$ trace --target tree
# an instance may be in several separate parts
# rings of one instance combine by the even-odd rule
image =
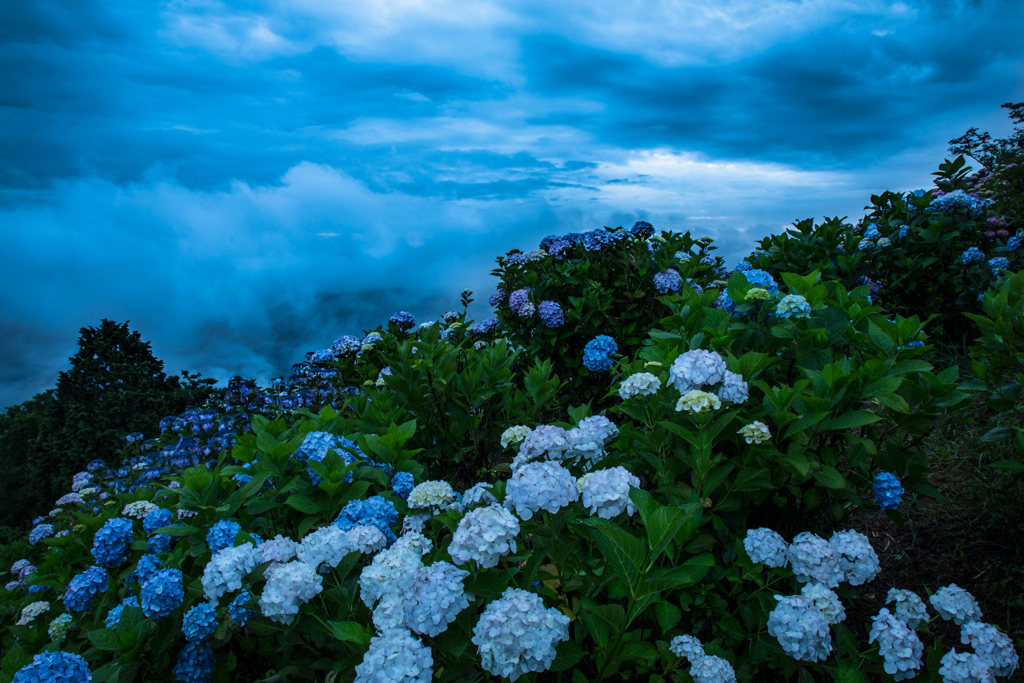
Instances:
[[[80,330],[77,353],[70,358],[71,369],[60,373],[56,387],[6,411],[0,419],[0,466],[5,474],[0,490],[8,501],[17,502],[0,510],[0,525],[16,526],[50,510],[55,500],[69,491],[71,478],[92,460],[100,459],[115,467],[124,435],[140,431],[146,439],[159,435],[159,420],[165,416],[203,405],[212,392],[215,381],[183,370],[184,384],[178,376],[167,377],[163,371],[163,362],[152,355],[150,343],[143,341],[139,332],[129,331],[128,322],[120,324],[104,318],[98,327],[85,327]]]
[[[970,156],[987,168],[991,170],[1000,165],[1024,161],[1024,129],[1019,128],[1024,122],[1024,103],[1004,103],[1000,107],[1008,109],[1010,119],[1015,122],[1014,134],[1009,137],[993,140],[989,132],[979,134],[977,128],[972,127],[964,135],[949,142],[950,146],[949,151],[953,154]]]

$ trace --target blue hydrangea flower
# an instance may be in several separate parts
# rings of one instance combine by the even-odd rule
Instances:
[[[157,571],[163,567],[162,561],[158,558],[156,554],[147,554],[140,558],[135,569],[126,579],[129,582],[137,582],[142,585]]]
[[[255,610],[245,608],[244,606],[251,598],[250,592],[243,590],[232,600],[228,607],[228,611],[231,618],[238,626],[244,626],[247,621],[255,614]]]
[[[965,265],[969,265],[975,263],[981,263],[985,261],[985,255],[978,247],[971,247],[962,253],[962,260]]]
[[[961,209],[967,212],[972,217],[980,217],[984,216],[985,210],[990,202],[968,194],[961,190],[956,190],[942,196],[933,198],[928,208],[941,211],[951,216],[957,209]]]
[[[143,585],[141,599],[141,606],[145,615],[150,618],[161,619],[168,615],[181,604],[184,597],[183,579],[182,572],[177,569],[164,569],[153,573]]]
[[[110,610],[105,620],[105,625],[108,629],[114,626],[119,622],[125,606],[133,606],[138,607],[139,605],[138,599],[134,596],[129,596],[120,603]]]
[[[588,251],[599,251],[614,243],[615,239],[610,233],[602,229],[587,232],[583,234],[582,239],[584,248]]]
[[[180,683],[209,683],[215,668],[215,657],[212,648],[204,646],[199,643],[190,642],[179,652],[173,672],[176,680]]]
[[[94,597],[101,592],[106,592],[108,583],[108,575],[105,569],[97,566],[93,566],[72,578],[63,599],[63,603],[68,612],[82,612],[90,609]]]
[[[875,497],[875,501],[883,510],[896,509],[901,504],[902,496],[904,490],[896,476],[888,472],[880,472],[875,476],[873,487]]]
[[[594,372],[604,372],[610,370],[613,365],[613,360],[611,356],[617,351],[617,344],[614,339],[606,335],[599,335],[586,344],[584,348],[583,359],[584,366],[588,369]]]
[[[898,235],[899,239],[901,240],[905,239],[910,229],[909,226],[904,225],[900,229]]]
[[[164,534],[155,534],[147,539],[147,546],[146,553],[149,555],[158,555],[170,551],[173,539],[170,535]]]
[[[649,222],[643,221],[637,221],[630,229],[631,234],[638,239],[646,239],[650,237],[654,234],[654,228]]]
[[[542,324],[547,328],[554,329],[563,325],[565,321],[563,311],[558,303],[550,300],[546,300],[541,302],[538,308],[539,313]]]
[[[733,271],[740,272],[745,272],[750,271],[753,267],[751,264],[745,261],[740,261],[736,266]]]
[[[778,292],[778,285],[768,273],[759,269],[752,269],[743,273],[749,283],[754,286],[764,288],[770,294],[774,294]]]
[[[998,275],[1000,271],[1008,269],[1010,264],[1008,259],[1004,257],[995,257],[990,259],[988,263],[989,267],[993,270],[993,275]]]
[[[1019,233],[1007,239],[1006,248],[1011,251],[1014,251],[1019,248],[1024,241],[1024,235]]]
[[[393,491],[404,500],[406,500],[414,487],[414,479],[412,474],[407,472],[399,472],[393,477],[391,484]]]
[[[212,635],[218,625],[216,617],[216,606],[208,602],[202,602],[191,608],[183,617],[182,630],[188,643],[202,643]]]
[[[881,235],[876,225],[870,222],[866,227],[864,234],[864,239],[871,240],[877,240]]]
[[[777,315],[783,318],[788,318],[792,317],[799,318],[809,318],[811,313],[811,308],[805,297],[801,295],[788,295],[779,300],[776,310]]]
[[[96,532],[91,552],[96,561],[99,565],[111,568],[118,567],[126,561],[132,537],[132,524],[130,520],[123,518],[114,518],[109,520]]]
[[[232,520],[222,520],[215,523],[207,534],[206,541],[211,553],[215,553],[222,549],[234,546],[234,539],[241,529],[240,524]]]
[[[653,279],[655,289],[660,294],[678,293],[682,287],[682,281],[678,272],[673,269],[669,269],[664,272],[656,274]]]
[[[868,251],[874,248],[875,244],[872,240],[862,239],[858,244],[858,250],[863,251]]]
[[[471,333],[475,335],[481,335],[493,333],[499,329],[500,325],[500,321],[495,316],[481,321],[473,323],[470,327]]]
[[[415,318],[411,313],[404,311],[400,311],[389,318],[390,323],[395,325],[404,330],[412,328],[415,324]]]
[[[980,292],[977,297],[977,302],[980,303],[984,300],[985,292]]]
[[[735,312],[735,304],[731,299],[727,293],[724,290],[715,301],[714,307],[725,311],[731,315]]]
[[[497,289],[496,291],[491,294],[488,298],[488,304],[492,306],[497,306],[501,304],[505,299],[505,291],[501,289]]]
[[[47,590],[49,586],[41,585],[30,585],[28,589],[30,594],[35,594],[43,592]]]
[[[395,540],[395,536],[390,527],[398,519],[398,513],[393,503],[379,496],[372,496],[365,500],[350,501],[339,514],[331,525],[347,531],[357,526],[366,525],[378,528],[385,536],[389,544]]]
[[[37,544],[41,540],[49,537],[53,535],[55,528],[52,524],[37,524],[31,531],[29,537],[29,544],[33,546]]]
[[[172,511],[164,508],[160,508],[149,513],[143,520],[143,526],[144,530],[147,534],[151,534],[157,529],[171,525],[173,517]]]
[[[20,670],[14,675],[12,683],[87,683],[93,679],[88,664],[80,655],[62,651],[56,652],[43,652],[34,656],[32,662]]]

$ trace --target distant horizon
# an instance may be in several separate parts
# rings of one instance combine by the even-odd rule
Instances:
[[[4,305],[0,318],[0,406],[16,405],[51,387],[75,350],[79,330],[105,319],[131,321],[172,376],[187,368],[224,383],[234,374],[268,381],[339,336],[373,328],[401,309],[424,321],[454,309],[464,287],[476,291],[472,315],[486,318],[495,257],[515,248],[532,250],[545,235],[650,221],[656,228],[712,236],[729,266],[753,249],[754,241],[808,217],[862,217],[871,194],[928,187],[952,140],[973,126],[1003,138],[1013,129],[1000,103],[1024,100],[1024,48],[1015,31],[1024,21],[1024,5],[1007,1],[858,3],[728,0],[710,9],[700,3],[520,2],[455,3],[450,0],[275,3],[118,3],[57,0],[0,7],[0,220]]]

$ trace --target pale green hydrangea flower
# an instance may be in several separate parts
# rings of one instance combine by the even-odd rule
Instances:
[[[706,392],[698,390],[691,390],[681,396],[676,406],[676,411],[687,411],[697,413],[706,408],[716,410],[721,407],[721,402],[716,395]]]
[[[517,425],[507,429],[502,433],[500,441],[503,448],[522,443],[526,437],[533,429],[522,425]]]
[[[766,442],[772,437],[768,426],[764,423],[759,421],[755,421],[741,428],[737,433],[744,437],[747,444],[760,444]]]
[[[745,301],[768,301],[771,297],[765,288],[755,287],[748,291],[745,296]]]

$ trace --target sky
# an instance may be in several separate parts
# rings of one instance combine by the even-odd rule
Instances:
[[[52,386],[76,350],[79,330],[109,318],[138,330],[171,375],[187,369],[224,381],[235,374],[267,382],[339,336],[374,328],[400,309],[427,321],[456,308],[464,287],[478,292],[470,313],[486,318],[495,257],[514,248],[532,250],[543,236],[649,221],[657,228],[712,236],[730,264],[752,250],[754,241],[807,217],[862,216],[871,194],[928,187],[952,140],[973,126],[1002,138],[1013,130],[1000,103],[1024,100],[1024,2],[1008,1],[686,0],[343,0],[169,1],[32,0],[0,5],[0,406],[14,405]]]

